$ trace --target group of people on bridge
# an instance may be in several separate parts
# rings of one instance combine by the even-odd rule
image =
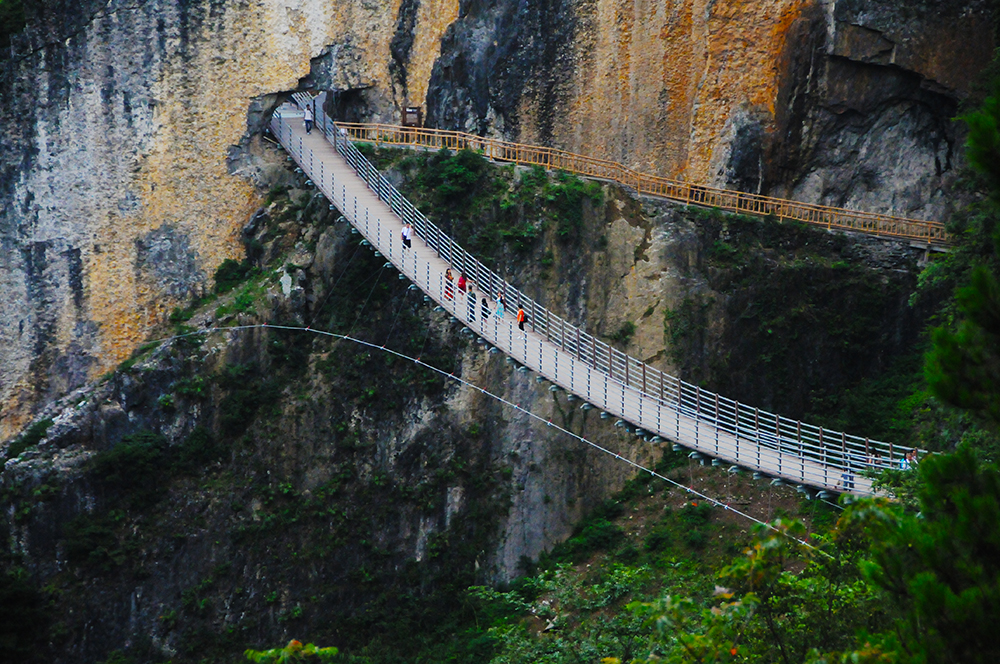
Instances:
[[[462,272],[458,272],[458,277],[456,282],[452,267],[447,267],[444,274],[444,298],[449,301],[455,300],[456,288],[461,297],[465,297],[468,304],[468,319],[470,324],[476,322],[477,295],[474,289],[474,285]],[[490,302],[485,291],[481,300],[481,320],[484,325],[491,314],[499,320],[504,318],[507,307],[506,299],[502,288],[498,290],[494,301],[495,305],[491,312]],[[401,238],[404,250],[412,248],[412,240],[414,231],[412,223],[405,221],[401,233]],[[526,338],[525,325],[528,321],[528,317],[522,305],[518,303],[516,317],[522,340]]]

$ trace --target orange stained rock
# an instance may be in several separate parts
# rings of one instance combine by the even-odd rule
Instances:
[[[728,143],[719,139],[726,134],[726,126],[736,112],[746,113],[762,123],[767,131],[773,127],[775,102],[782,73],[780,66],[786,36],[791,26],[809,3],[802,0],[729,0],[714,4],[707,26],[707,51],[704,69],[699,74],[700,79],[691,120],[692,125],[688,161],[683,174],[687,179],[703,182],[714,182],[713,156],[717,157],[716,162],[724,161],[725,153],[717,154],[717,150],[728,148]]]
[[[713,156],[724,161],[728,150],[727,126],[734,114],[752,117],[768,130],[773,126],[787,32],[810,4],[805,0],[718,0],[670,0],[664,4],[646,0],[597,0],[590,14],[584,13],[573,46],[576,65],[574,77],[560,88],[566,91],[554,111],[567,121],[555,123],[552,144],[562,148],[622,162],[637,169],[697,181],[711,181]],[[522,142],[539,142],[535,124],[541,111],[538,99],[530,96],[522,104]]]

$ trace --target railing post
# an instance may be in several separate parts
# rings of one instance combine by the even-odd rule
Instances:
[[[801,462],[801,473],[804,478],[805,472],[804,466],[805,466],[804,448],[802,440],[801,429],[801,421],[797,420],[796,423],[796,431],[797,439],[799,446],[799,455]]]
[[[824,484],[829,485],[828,470],[828,464],[827,451],[823,441],[823,427],[819,426],[819,442],[824,478]]]
[[[719,447],[720,410],[719,397],[718,393],[714,393],[715,417],[715,451],[718,455]]]

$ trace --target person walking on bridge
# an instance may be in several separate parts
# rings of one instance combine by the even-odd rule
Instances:
[[[481,317],[484,325],[490,313],[489,304],[486,297],[484,296],[481,301]]]
[[[411,223],[407,221],[404,224],[401,235],[404,248],[412,248],[412,241],[413,229]]]
[[[522,339],[526,338],[526,334],[524,326],[527,320],[527,316],[523,308],[519,303],[518,307],[517,316],[518,327],[522,334],[521,337]]]
[[[306,131],[307,134],[311,134],[311,130],[313,125],[314,115],[310,104],[306,104],[304,111],[303,119]]]
[[[452,300],[454,296],[454,292],[453,281],[454,277],[451,269],[447,268],[444,276],[445,278],[445,282],[444,295],[446,300]]]
[[[496,312],[495,314],[498,319],[502,319],[504,317],[505,309],[505,299],[502,291],[498,292],[497,301]]]

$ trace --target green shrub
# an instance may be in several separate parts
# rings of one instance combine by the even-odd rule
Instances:
[[[6,459],[16,458],[27,449],[34,446],[46,436],[48,429],[53,425],[53,419],[47,418],[34,424],[17,440],[10,444],[6,453]]]
[[[215,286],[215,292],[219,294],[225,293],[231,290],[241,283],[245,281],[255,273],[255,269],[246,261],[239,262],[231,259],[225,259],[219,266],[216,271],[214,276]]]
[[[226,447],[219,443],[207,429],[197,426],[178,448],[175,466],[178,470],[195,471],[220,459],[226,451]]]
[[[707,543],[707,536],[704,531],[696,528],[686,532],[684,536],[685,542],[691,549],[700,550],[704,548]]]
[[[611,341],[625,345],[627,345],[635,334],[637,327],[635,323],[631,321],[626,321],[617,331],[608,337]]]
[[[711,518],[712,514],[712,506],[708,503],[691,503],[682,508],[678,515],[681,522],[691,527],[695,527],[707,524]]]
[[[91,471],[96,480],[114,497],[125,500],[139,506],[155,502],[162,490],[165,478],[163,468],[165,458],[166,442],[163,437],[146,431],[124,436],[119,443],[110,449],[96,454],[91,461]]]
[[[479,183],[487,173],[489,165],[486,159],[476,152],[466,149],[453,154],[446,150],[440,151],[429,160],[430,170],[424,174],[424,184],[428,189],[432,189],[439,204],[451,208],[464,208],[474,196]]]
[[[115,524],[114,517],[109,514],[80,514],[64,526],[64,548],[68,562],[77,565],[92,565],[108,571],[124,562],[124,552],[120,549],[114,528]]]
[[[610,550],[620,544],[624,537],[624,531],[618,526],[605,518],[592,516],[578,528],[572,538],[554,547],[551,558],[557,561],[577,561],[595,552]]]
[[[645,551],[652,552],[657,551],[662,549],[670,544],[672,540],[672,536],[670,530],[664,527],[657,527],[650,532],[645,539],[644,544]]]
[[[221,386],[229,391],[220,403],[220,427],[224,436],[235,437],[243,433],[252,422],[257,413],[265,404],[276,405],[280,394],[280,386],[276,379],[263,380],[257,376],[255,370],[247,365],[231,365],[215,378]]]
[[[178,395],[191,399],[202,399],[205,395],[205,382],[203,376],[194,376],[194,377],[178,381],[174,386],[174,392]]]
[[[557,215],[559,237],[566,238],[576,234],[583,225],[583,201],[589,199],[595,207],[603,202],[603,192],[600,185],[596,182],[583,180],[576,176],[565,172],[559,172],[556,177],[556,184],[551,187],[548,197],[551,206]]]

